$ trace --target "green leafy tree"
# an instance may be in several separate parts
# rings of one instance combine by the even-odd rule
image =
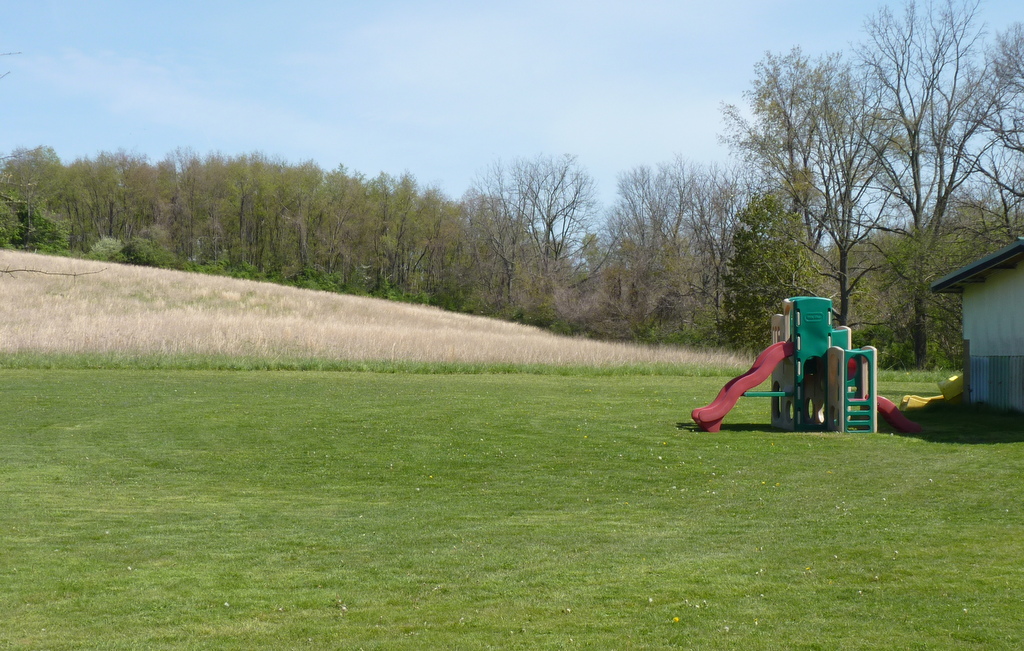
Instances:
[[[13,241],[16,236],[18,228],[18,222],[16,217],[7,202],[0,202],[0,248],[9,248],[13,245]]]
[[[783,56],[769,54],[754,68],[758,76],[746,94],[752,119],[735,106],[725,107],[729,144],[763,174],[772,187],[778,187],[792,209],[803,217],[811,250],[835,297],[837,322],[850,324],[852,300],[865,276],[873,270],[863,255],[866,243],[881,226],[889,210],[887,193],[874,192],[873,181],[878,172],[878,160],[889,139],[875,113],[864,109],[871,99],[872,88],[856,68],[836,54],[812,60],[798,48]]]
[[[739,226],[733,236],[734,254],[724,281],[726,318],[723,330],[730,344],[738,349],[753,350],[763,348],[770,343],[770,325],[771,315],[778,312],[783,299],[814,292],[809,288],[815,275],[808,251],[801,241],[804,230],[803,220],[799,214],[785,210],[782,202],[776,195],[761,195],[751,199],[738,215]]]
[[[3,165],[0,171],[0,195],[7,205],[6,219],[0,217],[0,238],[8,245],[30,250],[53,252],[68,250],[68,241],[67,225],[53,212],[53,187],[61,169],[61,162],[52,148],[39,147],[32,149],[17,149],[3,159]]]
[[[16,213],[18,223],[10,243],[19,248],[45,253],[57,253],[66,252],[69,248],[69,229],[66,222],[44,213],[39,208],[29,209],[26,205],[18,206]]]

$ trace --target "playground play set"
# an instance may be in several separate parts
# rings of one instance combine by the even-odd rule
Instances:
[[[771,398],[772,425],[791,431],[875,432],[878,413],[896,430],[909,433],[921,432],[920,426],[906,418],[892,402],[877,394],[876,348],[870,347],[851,349],[851,330],[844,326],[832,327],[832,304],[828,298],[796,297],[783,301],[783,313],[774,315],[771,324],[773,344],[759,355],[750,370],[728,382],[710,405],[693,410],[692,418],[701,429],[710,432],[718,432],[724,418],[741,397]],[[771,391],[753,390],[770,377]]]

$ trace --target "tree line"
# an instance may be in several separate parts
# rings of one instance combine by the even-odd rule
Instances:
[[[463,197],[453,198],[406,175],[369,177],[346,169],[325,170],[312,161],[295,164],[259,153],[232,156],[177,150],[159,161],[121,150],[63,163],[50,147],[14,150],[0,164],[0,246],[244,276],[330,290],[417,301],[602,338],[756,349],[768,342],[768,317],[788,295],[831,296],[839,323],[854,326],[857,339],[878,346],[887,366],[959,366],[960,320],[958,301],[929,293],[931,280],[1024,234],[1024,28],[1018,23],[988,38],[975,1],[951,0],[941,3],[883,8],[866,20],[864,40],[847,52],[808,57],[800,49],[764,55],[741,105],[722,108],[733,164],[701,164],[682,158],[621,172],[612,205],[599,206],[594,179],[571,154],[498,161],[481,170]]]

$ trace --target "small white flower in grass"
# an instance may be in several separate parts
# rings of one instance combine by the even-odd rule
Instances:
[[[229,602],[225,602],[224,605],[226,607],[230,607],[230,603]]]

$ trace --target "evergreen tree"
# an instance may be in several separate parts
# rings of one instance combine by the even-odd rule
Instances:
[[[728,342],[737,349],[760,350],[770,343],[770,316],[780,310],[782,299],[812,293],[809,288],[814,275],[808,251],[802,243],[803,222],[799,214],[786,211],[780,199],[774,195],[761,195],[751,199],[738,215],[739,225],[733,236],[734,254],[724,281],[726,318],[723,330]]]

